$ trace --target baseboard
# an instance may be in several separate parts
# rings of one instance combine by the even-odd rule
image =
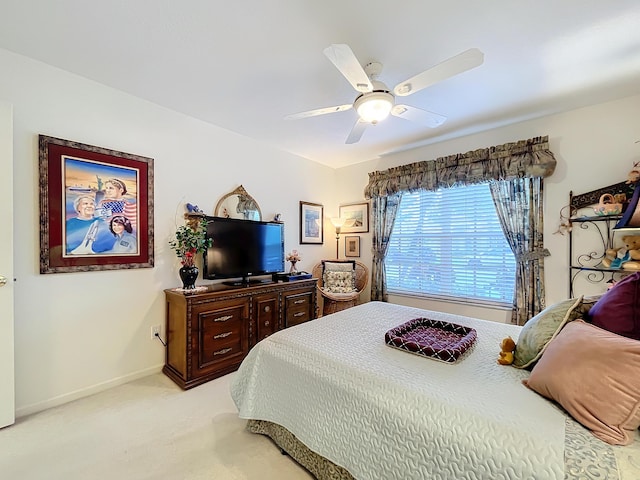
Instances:
[[[18,418],[33,414],[48,409],[104,391],[109,389],[152,374],[160,373],[164,364],[141,370],[124,376],[115,378],[95,385],[58,396],[47,400],[22,407],[16,408],[15,415]]]

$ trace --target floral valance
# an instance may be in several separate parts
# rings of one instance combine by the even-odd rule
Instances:
[[[439,188],[487,182],[491,180],[507,180],[528,177],[548,177],[555,171],[556,161],[553,154],[548,148],[548,136],[544,136],[458,154],[427,161],[423,161],[379,171],[369,173],[369,183],[365,189],[365,198],[387,196],[399,192],[420,190],[418,189],[435,190]]]

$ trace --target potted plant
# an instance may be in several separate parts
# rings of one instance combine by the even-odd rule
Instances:
[[[211,246],[211,239],[206,237],[207,219],[203,216],[190,216],[185,224],[179,227],[175,233],[175,238],[169,241],[170,246],[180,259],[182,266],[179,273],[183,283],[183,289],[188,290],[195,288],[195,282],[199,273],[198,269],[195,265],[195,255],[205,252],[207,248]]]

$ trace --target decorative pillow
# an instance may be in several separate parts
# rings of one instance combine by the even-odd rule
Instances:
[[[591,308],[599,301],[603,294],[597,294],[599,295],[585,296],[583,297],[581,305],[578,310],[581,312],[580,318],[586,318]]]
[[[355,286],[355,272],[351,271],[332,271],[328,270],[324,272],[323,285],[324,290],[330,293],[351,293],[356,291]]]
[[[550,342],[544,354],[534,368],[528,380],[522,381],[525,385],[540,394],[559,403],[564,409],[598,438],[613,445],[626,445],[634,441],[634,432],[640,425],[640,341],[629,339],[599,328],[579,319],[565,326],[555,339]]]
[[[637,272],[622,279],[603,295],[600,299],[590,310],[586,319],[595,325],[611,332],[633,339],[640,340],[640,272]]]
[[[323,271],[355,271],[355,261],[323,261]]]
[[[581,313],[579,308],[583,299],[581,297],[563,301],[548,307],[528,321],[524,326],[520,333],[515,350],[513,366],[517,368],[525,368],[532,367],[535,362],[541,357],[547,344],[553,339],[566,323],[575,320]]]
[[[323,261],[323,288],[326,292],[335,294],[342,293],[351,293],[356,291],[355,282],[355,261],[349,260],[345,261]]]

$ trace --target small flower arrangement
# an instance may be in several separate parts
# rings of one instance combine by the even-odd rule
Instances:
[[[195,256],[199,253],[203,253],[207,248],[211,246],[211,239],[206,237],[206,233],[207,221],[203,216],[202,218],[191,218],[183,225],[176,229],[175,238],[169,241],[169,244],[172,249],[181,260],[181,264],[188,267],[193,267],[195,263]]]
[[[286,255],[286,261],[292,262],[291,263],[291,265],[289,273],[292,275],[297,273],[296,263],[301,260],[301,258],[297,250],[293,250],[292,252]]]
[[[293,250],[292,252],[287,254],[286,259],[286,261],[294,262],[294,263],[299,261],[302,259],[301,258],[297,250]]]

